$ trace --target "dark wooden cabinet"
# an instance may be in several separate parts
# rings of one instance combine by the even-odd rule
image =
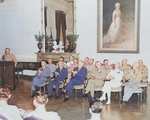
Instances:
[[[0,82],[1,80],[2,88],[5,84],[9,85],[12,89],[15,89],[16,85],[15,87],[15,66],[14,62],[10,61],[0,61]]]

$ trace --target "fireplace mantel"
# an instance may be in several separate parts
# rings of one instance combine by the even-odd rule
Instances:
[[[61,56],[64,57],[64,61],[67,61],[65,62],[69,61],[69,58],[71,55],[75,57],[73,58],[78,58],[79,60],[79,54],[81,53],[70,52],[60,53],[46,52],[44,53],[36,53],[37,55],[37,62],[40,62],[42,60],[46,60],[46,61],[50,58],[52,58],[53,61],[59,61],[59,59]]]

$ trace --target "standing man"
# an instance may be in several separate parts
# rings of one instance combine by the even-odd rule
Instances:
[[[53,87],[54,84],[56,87],[56,95],[55,99],[58,99],[59,97],[59,93],[58,95],[59,89],[59,81],[64,81],[64,79],[66,79],[68,75],[68,70],[62,65],[64,65],[64,61],[59,61],[58,66],[59,66],[56,70],[55,72],[55,76],[54,80],[49,82],[48,89],[49,95],[48,93],[48,98],[53,97],[52,93]]]
[[[49,58],[48,61],[49,64],[45,65],[50,69],[50,77],[53,78],[55,73],[56,67],[52,62],[52,58]]]
[[[65,94],[67,92],[66,98],[63,100],[64,102],[68,100],[69,100],[69,98],[72,94],[73,89],[75,85],[79,85],[84,84],[84,80],[86,76],[87,72],[87,70],[84,66],[84,62],[80,60],[78,64],[78,69],[79,67],[78,72],[75,73],[74,71],[75,76],[70,80],[70,81],[67,85],[65,90],[64,91]]]
[[[13,61],[15,64],[15,68],[17,65],[17,61],[16,57],[12,54],[10,52],[10,48],[6,48],[5,51],[5,53],[2,57],[3,60],[6,61]]]
[[[46,82],[47,81],[47,77],[51,76],[50,75],[50,69],[46,66],[46,62],[47,61],[43,60],[41,62],[41,66],[43,66],[39,68],[34,78],[33,79],[32,85],[31,88],[32,91],[35,91],[35,86],[40,85]]]

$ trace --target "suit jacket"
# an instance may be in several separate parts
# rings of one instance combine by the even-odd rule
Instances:
[[[50,68],[50,73],[51,71],[50,76],[51,77],[55,76],[54,75],[53,73],[54,73],[56,69],[56,66],[52,63],[50,64],[45,65],[49,68]]]
[[[84,80],[86,76],[87,72],[87,69],[84,67],[82,67],[74,77],[73,79],[79,80],[84,82]]]
[[[50,76],[50,69],[46,66],[40,75],[39,78],[46,78]],[[38,70],[35,76],[38,76],[38,72],[39,74]]]
[[[58,72],[60,74],[53,80],[62,81],[67,78],[68,74],[68,70],[64,67],[60,70],[60,68],[57,68],[55,72]]]

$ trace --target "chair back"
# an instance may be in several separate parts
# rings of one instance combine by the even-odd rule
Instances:
[[[27,117],[23,120],[43,120],[40,118],[38,118],[34,116],[29,116],[31,117]]]
[[[0,120],[8,120],[6,117],[0,114]]]

